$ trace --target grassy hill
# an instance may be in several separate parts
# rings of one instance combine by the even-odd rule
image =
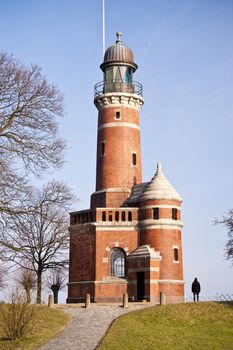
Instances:
[[[139,311],[130,313],[122,316],[115,321],[101,344],[97,350],[125,350],[123,349],[161,350],[233,350],[233,304],[227,303],[222,304],[211,302],[205,303],[202,302],[198,303],[193,303],[173,305],[157,306]]]
[[[25,338],[16,340],[11,340],[7,339],[2,327],[3,317],[0,311],[0,350],[29,350],[34,349],[40,344],[45,342],[59,332],[63,327],[69,323],[70,317],[62,311],[55,309],[51,309],[46,306],[42,306],[36,305],[33,320],[32,329],[29,334]],[[1,307],[9,307],[6,305],[1,305]]]

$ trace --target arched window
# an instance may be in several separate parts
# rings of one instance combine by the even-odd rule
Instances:
[[[110,270],[111,276],[125,277],[125,254],[123,250],[118,248],[113,248],[112,252],[111,253],[110,266]]]

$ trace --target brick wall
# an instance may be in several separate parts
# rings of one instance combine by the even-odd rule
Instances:
[[[88,289],[89,287],[83,284],[81,285],[74,285],[73,283],[87,281],[93,281],[95,277],[95,227],[90,224],[85,224],[81,225],[75,225],[70,227],[70,246],[69,277],[69,281],[71,284],[68,285],[68,298],[81,297],[85,297],[85,293],[87,292],[91,293],[93,290]]]
[[[137,109],[122,105],[118,108],[111,106],[101,109],[99,113],[98,124],[97,155],[96,186],[96,191],[114,187],[130,189],[136,181],[138,183],[142,182],[141,175],[141,158],[140,141],[139,118],[139,113]],[[132,153],[136,152],[136,165],[133,165],[132,160]],[[102,148],[101,144],[105,142],[105,151],[103,156],[102,152]],[[120,111],[120,119],[116,119],[116,111]],[[114,206],[119,206],[123,203],[114,203]],[[122,201],[121,197],[118,201]],[[122,199],[125,200],[127,196]]]

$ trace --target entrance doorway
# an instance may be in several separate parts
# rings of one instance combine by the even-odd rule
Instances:
[[[145,295],[145,280],[144,275],[145,275],[144,271],[140,271],[142,272],[137,272],[137,300],[143,300]]]

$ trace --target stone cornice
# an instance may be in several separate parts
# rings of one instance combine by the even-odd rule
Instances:
[[[95,97],[94,102],[95,105],[98,110],[100,110],[111,105],[115,106],[118,105],[125,105],[134,108],[138,110],[141,108],[144,103],[143,97],[139,95],[129,93],[121,92],[118,92],[114,93],[106,93],[102,95]]]
[[[181,229],[183,226],[182,222],[180,220],[164,219],[160,219],[156,220],[152,219],[148,219],[144,220],[141,220],[140,223],[140,227],[144,229],[145,228],[149,227],[158,228],[162,228],[164,227],[173,229],[176,228]]]

